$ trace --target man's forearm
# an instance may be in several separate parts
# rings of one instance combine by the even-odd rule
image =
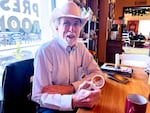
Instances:
[[[71,85],[66,86],[68,85],[65,86],[64,84],[64,86],[60,85],[62,86],[58,85],[49,85],[45,87],[44,87],[42,91],[42,93],[56,94],[63,94],[61,95],[66,94],[71,94],[75,92],[75,90],[73,86]]]

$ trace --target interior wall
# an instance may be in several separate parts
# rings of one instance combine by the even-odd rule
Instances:
[[[150,0],[116,0],[114,14],[115,12],[114,17],[115,15],[115,20],[120,19],[118,18],[123,16],[123,7],[136,6],[150,6]]]
[[[126,21],[125,19],[125,24],[127,20],[150,20],[150,15],[146,16],[137,16],[125,15]]]
[[[116,0],[115,6],[115,10],[114,13],[115,13],[114,15],[114,19],[116,20],[120,19],[118,18],[123,16],[123,7],[127,7],[140,6],[150,6],[150,0]],[[140,24],[141,19],[142,20],[150,20],[150,16],[133,16],[129,14],[125,15],[124,16],[124,23],[127,24],[129,20],[130,21],[131,20],[136,21],[138,20]],[[141,29],[139,25],[137,32],[139,35],[139,31],[140,32],[142,31],[138,29]],[[145,35],[147,37],[149,37],[149,33],[147,32],[146,34],[142,34]],[[119,33],[120,37],[121,35],[121,30]],[[145,29],[147,29],[146,26]]]
[[[149,25],[150,27],[150,15],[148,16],[139,16],[125,15],[124,18],[124,24],[126,24],[127,26],[129,20],[130,21],[139,21],[138,30],[138,34],[142,33],[146,38],[149,38],[150,32]]]

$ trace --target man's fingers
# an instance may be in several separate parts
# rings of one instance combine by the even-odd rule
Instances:
[[[90,87],[91,84],[90,81],[85,81],[79,86],[79,90],[84,89],[88,89],[86,88]]]

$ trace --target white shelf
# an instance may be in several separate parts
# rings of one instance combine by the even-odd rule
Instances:
[[[87,39],[82,40],[84,39],[82,38],[78,38],[78,40],[79,42],[88,43],[89,40]]]

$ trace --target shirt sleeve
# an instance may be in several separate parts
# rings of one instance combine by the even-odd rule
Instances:
[[[55,109],[62,111],[71,111],[72,109],[72,95],[67,95],[53,94],[46,94],[46,93],[42,95],[40,99],[40,106],[43,107]]]
[[[71,111],[72,109],[72,95],[70,95],[52,94],[42,93],[43,86],[44,87],[48,85],[52,84],[51,77],[52,66],[50,64],[48,65],[44,65],[48,62],[45,60],[48,60],[45,55],[45,54],[41,52],[43,51],[38,51],[36,56],[34,60],[34,65],[36,65],[36,69],[35,67],[34,72],[33,82],[32,91],[32,100],[39,104],[42,107],[53,109],[56,109],[62,111]]]

